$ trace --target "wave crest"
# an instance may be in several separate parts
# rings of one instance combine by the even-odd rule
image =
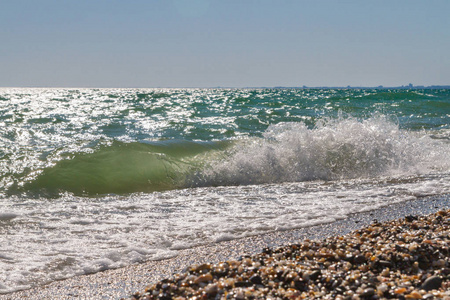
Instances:
[[[247,144],[237,146],[227,159],[213,165],[206,171],[203,178],[205,185],[222,185],[253,184],[318,180],[330,180],[363,178],[397,174],[408,172],[418,173],[448,169],[449,153],[449,146],[434,140],[429,137],[399,129],[398,125],[387,117],[382,115],[378,115],[362,121],[349,117],[341,117],[334,119],[324,119],[311,129],[302,123],[282,123],[270,126],[264,135],[264,139],[256,139]]]

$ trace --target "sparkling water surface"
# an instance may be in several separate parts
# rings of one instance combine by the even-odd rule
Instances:
[[[256,89],[3,89],[0,93],[0,192],[2,207],[0,215],[0,294],[68,277],[90,273],[152,259],[172,257],[180,249],[274,231],[303,227],[344,218],[349,214],[370,210],[396,202],[412,200],[418,197],[450,194],[450,90]]]

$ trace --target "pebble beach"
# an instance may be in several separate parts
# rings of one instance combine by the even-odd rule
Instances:
[[[450,299],[450,256],[449,252],[450,238],[450,210],[442,210],[427,216],[417,216],[409,215],[400,219],[384,223],[374,222],[368,226],[346,235],[327,238],[322,240],[305,240],[300,243],[274,249],[266,248],[260,254],[243,256],[237,260],[230,260],[212,264],[207,263],[193,265],[169,279],[165,279],[151,285],[144,291],[136,293],[129,299],[314,299]]]

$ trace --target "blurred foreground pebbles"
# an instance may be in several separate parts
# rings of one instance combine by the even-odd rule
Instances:
[[[264,249],[260,254],[242,257],[237,261],[232,260],[215,264],[194,265],[187,268],[183,273],[150,285],[144,292],[133,295],[130,299],[325,299],[450,299],[450,255],[449,251],[450,239],[450,209],[427,216],[408,216],[402,219],[381,224],[376,222],[365,228],[343,236],[333,237],[318,241],[305,240],[301,243],[274,249]]]

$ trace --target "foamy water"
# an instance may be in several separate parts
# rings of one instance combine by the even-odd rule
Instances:
[[[316,181],[312,182],[255,185],[231,187],[206,187],[147,194],[134,194],[126,197],[110,196],[95,198],[64,196],[55,201],[44,199],[18,199],[4,208],[7,213],[0,214],[2,253],[0,257],[2,292],[12,291],[63,278],[90,273],[153,259],[162,259],[175,256],[179,249],[280,230],[285,230],[325,223],[344,218],[349,214],[366,211],[397,202],[411,200],[417,197],[446,193],[450,193],[450,175],[402,178],[381,178],[377,180],[364,180],[360,179],[331,182]]]
[[[162,92],[134,90],[50,90],[13,91],[0,93],[3,113],[1,165],[0,258],[0,293],[6,293],[61,279],[141,262],[172,257],[181,249],[249,236],[331,222],[349,215],[420,197],[450,194],[450,134],[448,122],[449,92],[441,91],[420,95],[405,91],[361,91],[167,90]],[[421,109],[416,117],[410,115],[410,109],[420,105]],[[26,107],[37,101],[41,107],[34,112]],[[374,113],[374,107],[385,107]]]

